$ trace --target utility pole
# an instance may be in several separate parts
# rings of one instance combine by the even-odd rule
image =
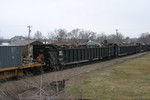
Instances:
[[[116,35],[117,37],[116,42],[118,45],[118,29],[116,29]]]
[[[29,28],[28,37],[28,58],[30,55],[29,56],[30,52],[29,54],[30,51],[30,46],[29,42],[30,38],[31,28],[33,26],[27,26],[28,30]]]

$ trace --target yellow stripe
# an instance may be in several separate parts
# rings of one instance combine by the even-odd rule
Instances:
[[[0,72],[8,71],[12,70],[23,69],[27,68],[38,67],[46,65],[47,64],[43,63],[45,64],[35,63],[30,65],[28,64],[20,66],[11,67],[5,68],[0,68]]]

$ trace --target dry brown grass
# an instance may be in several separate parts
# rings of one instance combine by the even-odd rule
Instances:
[[[67,87],[67,91],[69,91],[68,93],[76,97],[81,97],[81,93],[83,98],[94,98],[102,100],[118,100],[122,99],[132,100],[141,100],[150,99],[150,54],[143,57],[128,61],[103,70],[98,70],[90,72],[82,76],[75,77],[69,81],[68,80]],[[82,82],[79,81],[82,80]]]

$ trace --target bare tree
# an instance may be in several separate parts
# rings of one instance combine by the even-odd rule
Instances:
[[[116,33],[118,34],[114,34],[108,35],[108,42],[111,43],[122,44],[123,42],[124,36],[120,33]]]
[[[96,33],[88,30],[86,31],[83,30],[79,32],[79,38],[80,42],[89,42],[87,41],[92,40],[96,39]]]
[[[150,43],[150,35],[147,31],[147,33],[142,33],[140,37],[138,38],[138,42],[143,43],[145,44]]]
[[[57,37],[55,33],[53,32],[49,32],[48,35],[48,42],[51,43],[52,43],[57,40]]]
[[[64,29],[58,29],[54,31],[56,32],[55,33],[57,37],[58,42],[59,41],[66,41],[67,37],[67,31]]]
[[[106,34],[102,32],[101,34],[97,34],[97,41],[101,43],[104,43],[105,40],[107,40],[107,35],[104,35]]]
[[[114,43],[115,39],[115,35],[113,34],[107,36],[108,43]]]
[[[117,33],[116,36],[116,43],[118,44],[122,44],[124,36],[120,33]]]
[[[69,41],[72,41],[78,43],[79,41],[80,36],[80,32],[81,30],[77,28],[78,29],[73,29],[72,31],[68,33],[68,37]]]
[[[85,40],[89,41],[90,40],[94,40],[96,37],[96,33],[91,31],[85,31]]]
[[[43,36],[41,32],[39,31],[37,31],[34,35],[34,39],[35,39],[42,42],[44,37]]]

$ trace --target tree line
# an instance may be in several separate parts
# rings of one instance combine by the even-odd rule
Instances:
[[[88,42],[90,40],[104,44],[102,43],[116,43],[120,44],[125,43],[125,44],[134,43],[141,43],[145,44],[150,43],[150,33],[146,32],[148,33],[142,33],[138,38],[134,38],[126,37],[120,32],[116,31],[116,33],[108,35],[107,36],[104,32],[100,33],[94,32],[89,30],[85,30],[77,28],[75,29],[74,29],[68,32],[66,29],[56,29],[52,32],[49,32],[45,37],[40,31],[36,31],[33,37],[29,39],[33,39],[43,42],[52,43],[56,41],[61,41],[59,42],[64,41],[68,42],[72,41],[70,42],[83,43]],[[2,43],[5,39],[1,37],[0,38],[0,43]],[[28,37],[24,38],[27,39],[28,39]]]
[[[52,32],[49,32],[47,37],[44,37],[40,31],[37,31],[34,35],[34,39],[41,41],[43,41],[44,40],[50,42],[48,43],[52,43],[56,41],[61,41],[59,42],[63,41],[80,43],[84,43],[89,41],[90,40],[97,42],[99,42],[103,44],[104,43],[115,43],[119,44],[126,43],[124,44],[137,43],[143,43],[145,44],[150,43],[150,33],[146,32],[148,33],[143,33],[139,36],[141,37],[135,38],[125,37],[121,32],[117,32],[114,34],[106,35],[104,32],[100,33],[94,32],[89,30],[85,30],[77,28],[78,29],[74,29],[68,32],[66,29],[57,29]]]

